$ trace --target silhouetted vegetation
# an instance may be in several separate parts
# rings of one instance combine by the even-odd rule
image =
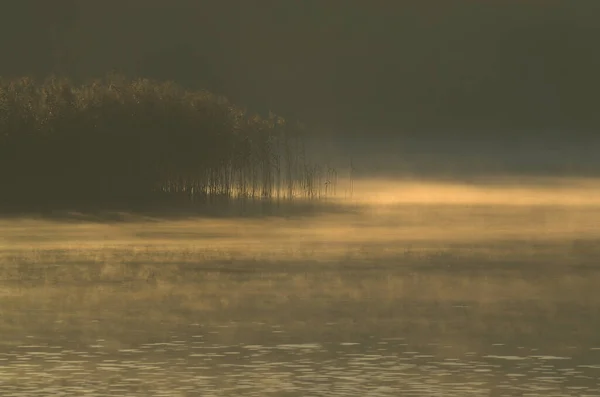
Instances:
[[[78,86],[65,79],[50,78],[40,84],[29,78],[0,82],[0,208],[5,211],[30,210],[121,208],[137,209],[149,206],[209,202],[216,199],[249,198],[287,199],[300,196],[313,198],[323,195],[335,178],[335,171],[307,163],[302,142],[302,125],[289,125],[283,118],[271,114],[266,118],[250,113],[207,91],[190,92],[172,83],[111,76],[105,79]]]

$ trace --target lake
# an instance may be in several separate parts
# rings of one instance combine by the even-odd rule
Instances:
[[[23,217],[0,220],[0,396],[546,396],[600,396],[600,204],[598,193],[588,187],[576,194],[556,184],[525,191],[501,187],[476,190],[470,187],[410,191],[411,200],[394,200],[392,192],[359,196],[352,204],[337,209],[291,216],[207,217],[182,216],[162,217],[121,214],[93,217],[75,213],[53,218]]]

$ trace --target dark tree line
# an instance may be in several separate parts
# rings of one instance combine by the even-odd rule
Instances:
[[[67,209],[142,208],[146,206],[237,198],[290,198],[300,195],[314,197],[319,196],[326,177],[319,167],[306,164],[301,138],[302,126],[288,124],[281,118],[271,114],[266,118],[254,115],[206,91],[187,91],[172,83],[112,76],[105,79],[78,86],[64,79],[52,78],[40,83],[28,78],[0,82],[0,209],[5,211],[24,210]]]

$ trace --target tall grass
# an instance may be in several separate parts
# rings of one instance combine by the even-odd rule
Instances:
[[[0,210],[97,208],[123,206],[134,209],[152,205],[168,205],[211,201],[217,199],[246,198],[290,199],[296,197],[320,197],[325,189],[330,192],[332,188],[321,179],[319,166],[307,163],[302,139],[304,130],[301,125],[288,123],[282,118],[270,113],[267,118],[252,114],[222,98],[205,91],[190,92],[170,82],[158,82],[145,79],[130,80],[117,75],[77,86],[66,79],[52,77],[40,83],[28,78],[0,82]]]

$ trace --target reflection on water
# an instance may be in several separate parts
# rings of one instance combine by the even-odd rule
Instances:
[[[600,396],[600,267],[600,206],[590,205],[590,194],[585,205],[542,203],[498,206],[472,195],[468,203],[416,205],[408,203],[365,205],[366,199],[346,212],[286,218],[140,220],[113,223],[53,222],[22,218],[0,221],[0,396],[90,395],[175,396],[523,396]],[[565,189],[551,184],[539,189]]]
[[[59,338],[48,342],[33,338],[7,349],[0,355],[3,365],[0,374],[2,395],[159,395],[196,395],[200,396],[243,395],[312,395],[335,396],[361,395],[386,396],[407,395],[447,396],[486,395],[493,389],[495,395],[565,396],[597,395],[600,365],[586,363],[592,361],[600,364],[600,352],[575,346],[563,356],[546,355],[542,349],[493,343],[485,349],[489,352],[466,352],[458,354],[441,339],[422,346],[412,346],[404,337],[382,338],[375,335],[364,336],[366,340],[335,342],[336,324],[316,342],[289,343],[289,339],[294,338],[285,327],[259,324],[244,324],[249,333],[263,331],[264,344],[246,343],[243,332],[235,344],[219,343],[218,336],[226,326],[239,328],[240,324],[224,324],[220,326],[205,326],[192,324],[164,334],[157,341],[120,349],[108,349],[103,338],[92,343],[72,346]]]

